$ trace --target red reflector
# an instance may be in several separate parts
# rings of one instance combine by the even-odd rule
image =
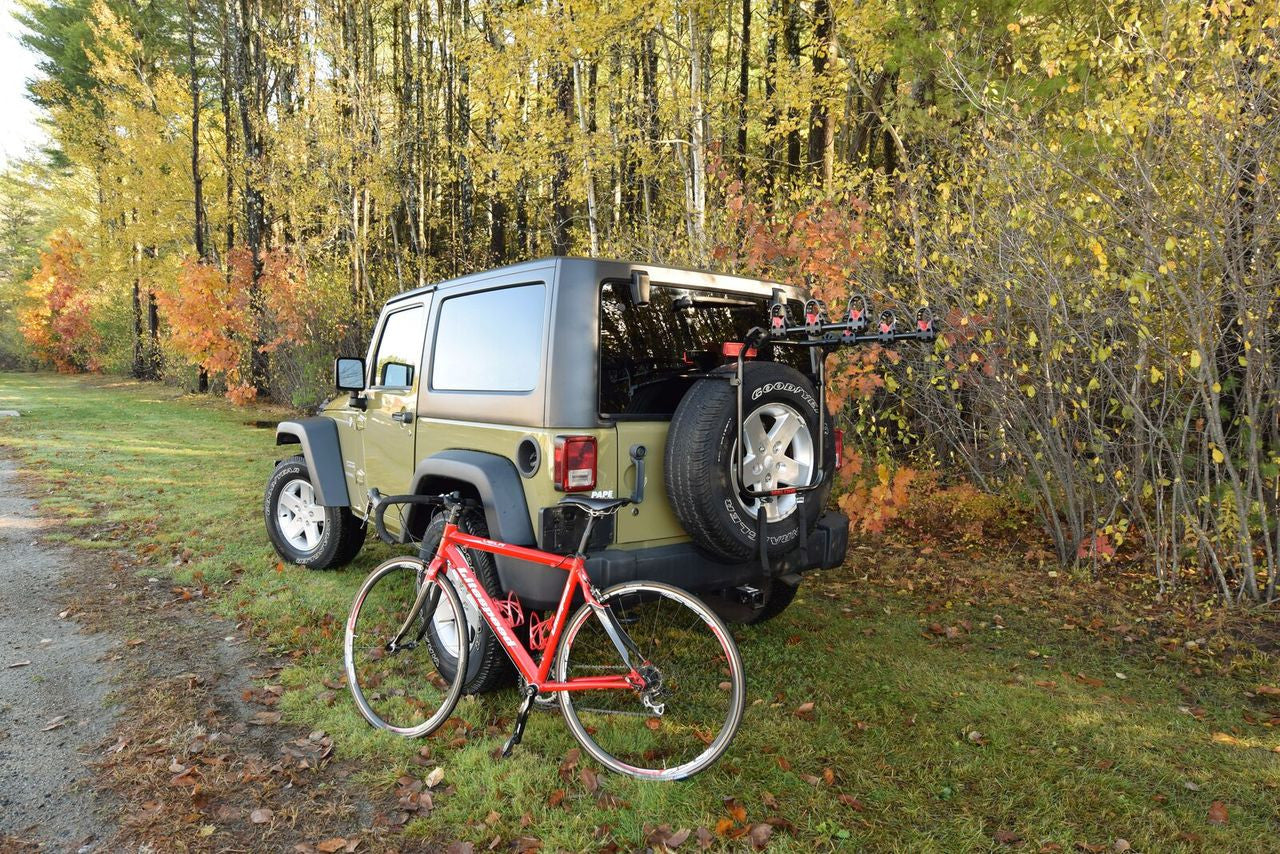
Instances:
[[[591,436],[569,436],[556,438],[553,467],[555,487],[563,492],[576,492],[594,489],[596,482],[597,452],[596,439]]]
[[[741,342],[725,342],[722,348],[722,352],[725,357],[736,358],[743,350],[744,344]],[[746,349],[745,358],[755,358],[757,354],[757,349],[753,347]]]
[[[842,467],[844,446],[844,432],[841,428],[834,431],[835,447],[835,466],[837,470]]]

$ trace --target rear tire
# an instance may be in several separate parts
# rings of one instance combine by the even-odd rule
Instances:
[[[562,691],[557,695],[568,727],[590,756],[614,772],[646,780],[681,780],[695,775],[717,761],[731,743],[743,716],[746,689],[744,668],[737,646],[725,625],[706,604],[680,588],[656,582],[635,581],[616,585],[598,595],[599,602],[608,608],[639,651],[643,661],[658,673],[659,688],[647,699],[639,691],[615,689]],[[553,667],[558,682],[581,677],[626,675],[628,669],[592,606],[585,604],[567,621]]]
[[[332,569],[346,565],[355,557],[364,543],[365,531],[364,524],[353,515],[348,507],[328,507],[317,504],[311,474],[304,457],[300,455],[280,461],[268,481],[264,496],[264,520],[269,539],[278,555],[286,561],[313,569]]]

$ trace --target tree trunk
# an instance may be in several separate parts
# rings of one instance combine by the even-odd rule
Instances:
[[[739,59],[738,102],[737,155],[737,174],[739,180],[745,182],[747,165],[749,81],[751,32],[751,0],[741,0],[741,37]]]
[[[819,87],[818,95],[813,102],[811,109],[808,144],[808,162],[811,169],[820,170],[824,186],[830,183],[833,171],[835,134],[834,119],[827,101],[827,95],[823,88],[830,64],[835,58],[837,47],[833,15],[829,0],[815,0],[814,13],[815,23],[812,65],[813,78]]]
[[[569,69],[562,65],[553,71],[553,85],[556,96],[555,103],[556,113],[561,118],[564,131],[554,154],[555,170],[552,186],[553,199],[551,236],[552,254],[565,256],[569,251],[569,225],[572,213],[568,190],[569,175],[568,130],[573,119],[573,108],[574,92],[573,79]]]
[[[263,140],[260,125],[265,115],[266,72],[260,24],[255,19],[255,0],[239,0],[239,18],[237,22],[237,53],[235,91],[237,98],[244,144],[244,191],[246,224],[245,235],[251,255],[251,279],[249,285],[249,299],[253,330],[250,345],[250,383],[257,393],[266,396],[269,392],[268,363],[262,340],[263,310],[261,289],[264,241],[266,233],[265,203],[258,181],[263,169]]]
[[[193,237],[197,258],[201,264],[207,260],[206,230],[206,219],[203,200],[202,178],[200,170],[200,95],[199,74],[195,43],[195,22],[197,11],[197,0],[187,0],[187,37],[189,72],[189,88],[191,100],[191,168],[193,187]],[[208,370],[200,364],[198,376],[198,391],[207,393],[209,385]]]

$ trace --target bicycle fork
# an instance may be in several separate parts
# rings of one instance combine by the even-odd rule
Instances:
[[[403,624],[386,646],[386,650],[393,653],[401,649],[414,649],[425,635],[427,626],[430,622],[438,605],[440,592],[433,583],[420,583],[416,598]],[[415,620],[421,617],[421,626],[414,640],[406,644],[402,643]]]

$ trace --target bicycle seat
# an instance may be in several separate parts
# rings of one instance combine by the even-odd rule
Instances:
[[[566,496],[560,500],[559,505],[575,507],[593,515],[610,515],[622,507],[632,503],[630,498],[626,497],[616,498],[595,498],[575,496]]]

